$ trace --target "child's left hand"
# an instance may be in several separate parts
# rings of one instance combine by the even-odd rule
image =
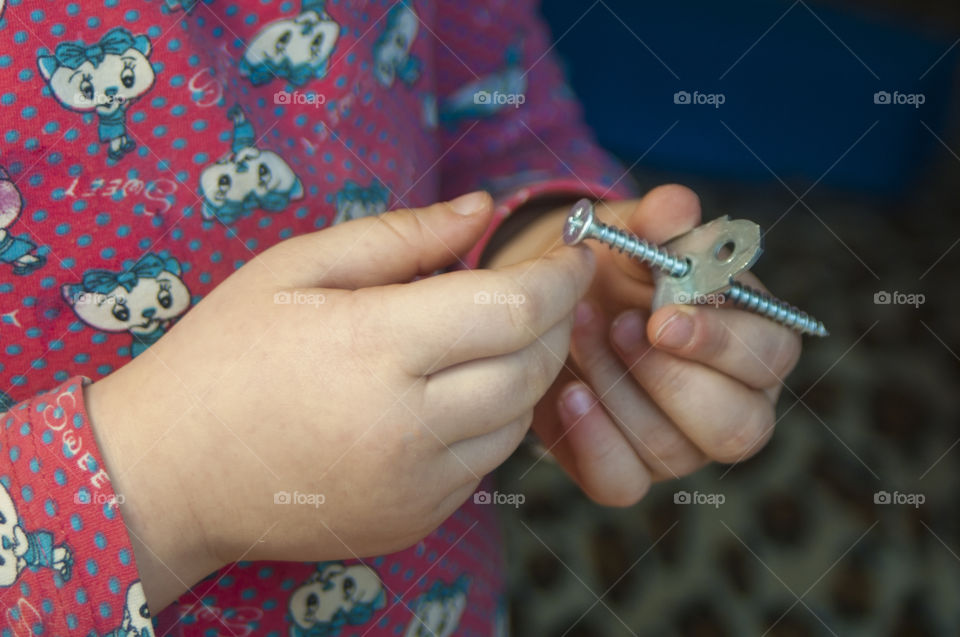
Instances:
[[[802,346],[798,334],[756,314],[727,307],[669,305],[649,314],[654,287],[649,269],[595,241],[589,242],[598,260],[593,284],[579,308],[567,367],[537,407],[533,427],[552,454],[590,497],[603,505],[630,506],[643,498],[653,481],[685,476],[712,460],[735,463],[756,453],[769,439],[775,423],[774,408],[784,378],[795,366]],[[656,188],[640,200],[599,204],[596,211],[600,219],[660,244],[701,224],[700,199],[686,187],[672,185]],[[567,207],[544,216],[494,257],[494,262],[513,259],[531,246],[544,250],[547,235],[558,238]],[[741,277],[748,285],[764,289],[749,272]]]

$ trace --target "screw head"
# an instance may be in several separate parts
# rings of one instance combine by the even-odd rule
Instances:
[[[575,203],[571,210],[566,222],[563,234],[563,239],[566,245],[574,245],[579,243],[586,238],[594,220],[594,207],[590,200],[586,199],[582,199]]]

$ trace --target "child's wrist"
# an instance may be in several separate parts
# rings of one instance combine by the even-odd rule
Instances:
[[[177,445],[164,444],[164,440],[176,439],[176,427],[200,426],[171,413],[170,405],[185,406],[175,397],[166,397],[157,383],[144,383],[134,378],[147,362],[138,360],[85,388],[85,399],[91,426],[119,505],[119,510],[129,534],[142,584],[152,613],[159,612],[196,582],[224,564],[209,549],[201,521],[191,506],[191,486],[184,481],[185,462],[192,462]],[[149,385],[151,396],[149,400],[130,400],[130,396],[140,395]]]

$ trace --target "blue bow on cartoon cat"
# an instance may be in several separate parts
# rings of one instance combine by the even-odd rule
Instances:
[[[150,40],[144,35],[134,35],[124,27],[113,27],[97,42],[89,44],[82,41],[62,42],[56,46],[53,55],[38,56],[38,66],[53,95],[61,105],[70,110],[81,113],[95,113],[97,117],[99,140],[108,144],[108,158],[117,161],[136,147],[136,143],[128,137],[126,115],[131,103],[149,91],[154,84],[155,72],[148,58],[151,51]]]
[[[87,325],[106,332],[129,332],[133,338],[131,356],[136,357],[165,334],[170,323],[189,308],[191,301],[190,292],[180,277],[181,269],[178,260],[149,253],[132,266],[119,272],[97,269],[85,271],[81,283],[62,286],[62,294],[79,318]]]

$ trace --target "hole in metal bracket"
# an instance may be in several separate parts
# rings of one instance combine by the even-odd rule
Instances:
[[[728,240],[716,246],[714,253],[715,258],[720,262],[727,263],[731,261],[735,254],[736,246],[735,242],[731,240]]]

